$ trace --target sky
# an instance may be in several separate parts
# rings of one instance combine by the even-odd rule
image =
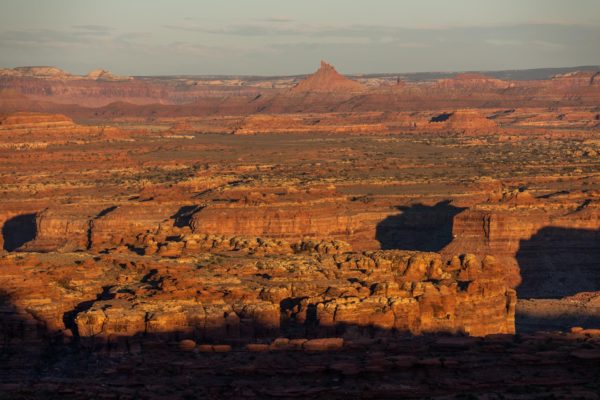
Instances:
[[[320,60],[326,60],[345,73],[391,73],[437,71],[474,71],[600,65],[600,0],[209,0],[0,0],[0,67],[45,65],[56,66],[72,73],[84,74],[94,69],[103,68],[122,75],[292,75],[309,73],[317,68]]]

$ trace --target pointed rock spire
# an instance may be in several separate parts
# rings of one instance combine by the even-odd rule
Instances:
[[[338,73],[334,67],[325,61],[321,61],[319,69],[314,73],[296,85],[291,91],[296,92],[356,92],[365,90],[365,86]]]

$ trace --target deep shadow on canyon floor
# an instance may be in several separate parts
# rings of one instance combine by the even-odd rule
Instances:
[[[47,332],[40,323],[13,317],[7,312],[12,306],[8,294],[0,297],[1,314],[0,360],[1,398],[63,399],[104,398],[167,398],[184,399],[215,398],[304,398],[327,399],[360,398],[422,398],[480,396],[492,395],[513,398],[577,397],[600,389],[596,378],[600,372],[595,356],[600,350],[599,343],[582,334],[495,336],[476,338],[435,334],[416,337],[377,329],[357,339],[327,339],[328,343],[304,341],[284,339],[273,332],[246,345],[244,340],[203,341],[187,332],[167,332],[160,334],[105,338],[67,338]],[[190,338],[196,339],[202,346],[190,347]]]
[[[600,276],[598,272],[600,268],[600,230],[567,228],[548,226],[539,230],[529,239],[520,241],[519,249],[516,256],[522,278],[522,282],[517,289],[520,297],[525,298],[550,298],[554,299],[574,295],[581,292],[592,292],[600,290]],[[569,251],[570,248],[579,248],[583,250],[575,257]]]
[[[452,227],[454,216],[466,209],[451,205],[449,199],[430,206],[420,204],[396,207],[402,214],[389,216],[377,224],[376,233],[376,238],[380,243],[381,248],[385,250],[395,249],[437,252],[441,250],[453,240]]]

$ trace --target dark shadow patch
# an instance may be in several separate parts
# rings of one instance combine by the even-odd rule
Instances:
[[[98,219],[104,216],[117,209],[117,206],[112,206],[103,210],[99,213],[98,214],[94,219]]]
[[[170,218],[174,219],[174,226],[179,228],[188,227],[190,224],[192,216],[203,208],[202,206],[192,205],[183,206],[173,215]]]
[[[517,304],[515,316],[515,322],[516,332],[521,333],[529,333],[541,331],[569,331],[571,327],[596,328],[600,325],[600,315],[593,308],[586,310],[576,303],[569,304],[561,301],[562,304],[540,305],[540,308],[551,307],[550,316],[543,313],[524,310]],[[545,300],[533,300],[543,302]],[[548,314],[548,309],[544,312]],[[559,301],[557,300],[547,300],[550,301]]]
[[[522,281],[517,290],[518,298],[560,298],[582,292],[600,290],[600,230],[582,229],[573,229],[557,227],[546,227],[541,229],[528,240],[521,240],[516,256],[520,269]]]
[[[2,230],[2,234],[4,242],[4,249],[8,251],[12,251],[16,250],[25,244],[35,239],[36,233],[36,213],[32,213],[28,214],[19,215],[7,220],[4,224]]]
[[[452,230],[454,217],[465,209],[451,205],[449,199],[430,206],[419,204],[396,207],[403,213],[390,216],[379,223],[376,228],[376,238],[380,243],[381,248],[385,250],[394,249],[426,251],[439,251],[452,241]]]
[[[443,122],[448,120],[454,113],[443,113],[432,117],[429,122],[434,123]]]
[[[583,388],[592,393],[597,386],[600,364],[592,357],[598,346],[574,337],[500,337],[465,339],[458,333],[457,340],[445,333],[417,336],[370,327],[349,325],[337,327],[348,331],[370,333],[373,337],[345,340],[343,350],[315,351],[292,350],[252,352],[245,349],[246,343],[269,343],[277,337],[292,338],[257,321],[241,318],[239,327],[230,324],[199,327],[197,331],[183,330],[138,333],[130,336],[119,335],[80,337],[73,341],[67,336],[47,330],[42,320],[36,321],[28,313],[18,313],[9,295],[0,290],[0,360],[3,382],[1,399],[155,398],[158,394],[180,399],[211,398],[239,398],[239,393],[249,394],[243,398],[271,398],[352,399],[365,397],[365,393],[374,398],[477,398],[484,390],[496,399],[512,394],[519,398],[531,398],[540,393],[547,398],[563,397],[571,398]],[[179,340],[191,338],[199,343],[231,344],[235,350],[231,353],[183,351],[177,347]],[[262,338],[254,337],[263,327],[269,335]],[[310,311],[306,322],[313,323],[317,312]],[[146,323],[152,321],[153,315],[147,314]],[[584,350],[580,358],[574,350]],[[325,332],[338,332],[335,326]],[[297,300],[291,297],[289,304],[293,305]],[[197,323],[204,326],[203,316]],[[494,368],[481,368],[489,363]],[[359,372],[347,374],[347,370]]]
[[[535,198],[542,199],[548,199],[559,196],[563,195],[567,195],[571,192],[564,190],[560,191],[559,191],[543,195],[539,196],[538,196]]]
[[[93,306],[95,302],[100,301],[113,299],[115,297],[114,294],[110,293],[111,286],[104,286],[102,292],[97,295],[96,299],[92,300],[85,301],[78,304],[74,309],[63,314],[63,322],[66,328],[71,330],[75,338],[79,338],[79,334],[75,320],[78,314],[85,311],[89,310]]]

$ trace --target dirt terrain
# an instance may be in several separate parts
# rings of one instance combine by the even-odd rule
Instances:
[[[436,80],[418,81],[344,77],[325,62],[307,78],[225,79],[119,77],[102,70],[78,77],[54,68],[19,68],[0,71],[0,398],[224,398],[424,398],[452,398],[459,395],[487,398],[597,398],[600,351],[600,79],[596,71],[573,72],[544,80],[511,81],[478,74],[463,74]]]

